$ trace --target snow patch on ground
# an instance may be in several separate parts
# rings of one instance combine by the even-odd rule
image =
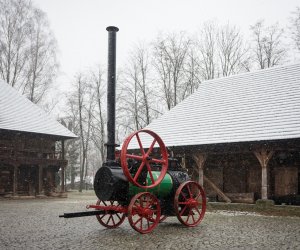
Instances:
[[[253,216],[264,216],[254,212],[240,211],[234,211],[220,210],[216,210],[218,211],[208,212],[206,213],[213,213],[211,214],[215,213],[226,216],[242,216],[246,215]]]

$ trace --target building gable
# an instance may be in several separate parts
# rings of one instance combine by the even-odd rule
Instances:
[[[16,90],[3,81],[0,81],[0,130],[18,131],[23,132],[36,133],[56,136],[68,138],[75,138],[78,137],[54,119],[48,115],[40,108],[25,97],[23,96]]]

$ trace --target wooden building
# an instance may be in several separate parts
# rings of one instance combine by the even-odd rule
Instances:
[[[258,199],[272,199],[279,203],[300,204],[300,85],[300,64],[283,66],[211,80],[201,83],[197,91],[175,107],[153,122],[147,127],[160,135],[168,148],[185,159],[185,164],[193,178],[203,184],[208,196],[212,200],[235,202],[247,202],[251,203]]]
[[[24,195],[28,196],[47,195],[55,194],[57,182],[56,177],[59,170],[61,169],[62,179],[64,178],[64,171],[68,163],[64,158],[64,141],[76,137],[75,135],[48,115],[36,105],[31,102],[25,97],[21,95],[14,89],[3,81],[0,81],[0,197],[7,197]],[[56,147],[60,143],[60,150]],[[60,191],[64,191],[63,184]]]

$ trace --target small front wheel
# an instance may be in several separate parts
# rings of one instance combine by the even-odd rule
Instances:
[[[105,214],[97,215],[96,216],[97,219],[100,224],[105,227],[108,228],[113,229],[111,228],[116,228],[121,225],[124,221],[126,216],[126,214],[121,212],[117,212],[113,210],[114,208],[122,206],[116,201],[102,201],[98,200],[96,204],[97,205],[108,207],[110,206],[113,209],[111,210],[105,210]]]
[[[139,193],[132,198],[128,208],[128,219],[130,224],[133,229],[140,233],[145,234],[151,232],[158,224],[160,220],[161,215],[161,211],[159,201],[154,195],[148,192],[142,192],[144,193]]]
[[[192,227],[196,226],[200,223],[204,216],[206,209],[206,198],[205,193],[203,189],[197,182],[192,181],[188,181],[181,184],[177,190],[175,196],[174,200],[174,204],[175,212],[179,221],[185,226]]]

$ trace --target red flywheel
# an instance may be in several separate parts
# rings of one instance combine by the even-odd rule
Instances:
[[[122,147],[121,154],[121,165],[124,173],[128,180],[135,185],[144,188],[152,188],[160,184],[164,177],[167,171],[168,165],[168,155],[167,150],[162,140],[157,134],[152,131],[144,129],[133,133],[126,138]],[[134,173],[130,172],[128,165],[129,158],[135,160],[139,166]],[[153,175],[151,167],[151,163],[161,166],[160,174],[157,178]],[[150,183],[142,183],[138,181],[139,178],[145,170],[150,179]],[[127,150],[132,146],[138,148],[138,153],[134,153],[130,154]],[[143,138],[149,143],[142,142]]]

